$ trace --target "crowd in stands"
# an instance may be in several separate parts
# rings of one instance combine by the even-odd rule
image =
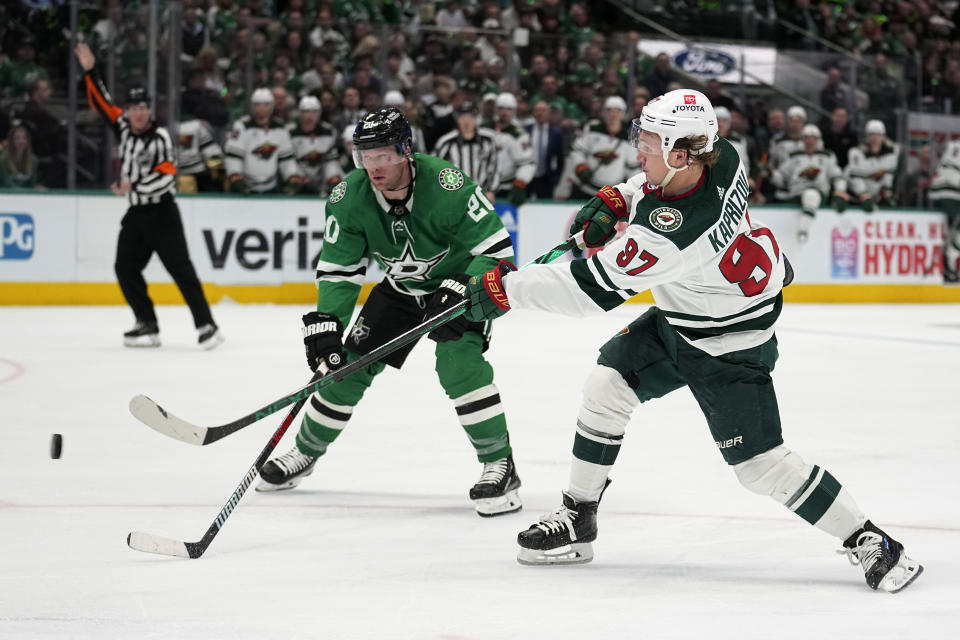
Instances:
[[[485,182],[491,196],[511,200],[581,198],[636,173],[635,156],[626,141],[631,119],[652,97],[691,83],[666,53],[636,58],[632,77],[627,55],[640,37],[608,3],[527,0],[182,0],[179,100],[180,190],[326,194],[352,167],[349,145],[354,124],[368,111],[389,103],[401,107],[414,125],[417,151],[462,154],[475,137],[491,136],[501,153]],[[742,1],[639,2],[652,18],[684,15],[669,26],[709,35],[733,13],[743,18],[727,36],[741,34],[748,21],[755,36],[788,48],[830,50],[825,41],[846,49],[863,64],[862,97],[845,82],[844,57],[824,69],[823,91],[812,98],[828,116],[760,97],[744,103],[716,80],[695,84],[717,105],[723,134],[735,144],[751,174],[754,201],[862,207],[923,204],[928,180],[907,171],[897,137],[896,108],[960,114],[960,45],[957,2],[883,0],[835,2],[756,0],[745,14]],[[52,85],[65,97],[69,43],[64,40],[65,9],[14,0],[0,8],[0,187],[64,187],[65,103],[50,106]],[[147,79],[148,2],[81,2],[81,30],[101,61],[112,59],[116,96]],[[168,15],[160,20],[158,57],[166,61]],[[933,174],[929,148],[918,156],[923,171]],[[99,126],[83,112],[80,124],[92,129]],[[166,68],[161,65],[157,85],[163,90]],[[811,34],[801,38],[786,22]],[[166,105],[154,114],[164,122]]]

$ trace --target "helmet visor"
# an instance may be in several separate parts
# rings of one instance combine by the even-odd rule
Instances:
[[[373,169],[391,166],[404,162],[408,156],[398,152],[398,145],[387,146],[365,149],[357,149],[355,146],[352,153],[355,166],[359,168]]]
[[[644,154],[659,153],[661,148],[657,145],[651,145],[649,139],[642,138],[643,132],[642,123],[640,118],[635,118],[632,122],[631,129],[628,138],[629,144]]]

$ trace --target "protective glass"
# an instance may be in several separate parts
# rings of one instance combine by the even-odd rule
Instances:
[[[409,154],[402,154],[398,152],[397,145],[392,145],[368,149],[360,149],[354,148],[352,152],[354,162],[356,167],[361,168],[372,169],[390,166],[399,164],[406,160]]]

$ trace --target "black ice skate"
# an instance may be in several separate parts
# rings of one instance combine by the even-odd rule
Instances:
[[[837,553],[847,554],[850,564],[862,566],[866,582],[871,589],[895,593],[910,585],[923,571],[923,567],[905,554],[903,545],[892,538],[868,520],[862,529],[852,535],[843,544],[845,548]]]
[[[199,346],[205,350],[210,350],[216,347],[225,341],[217,326],[212,324],[207,324],[198,328],[198,340]]]
[[[266,492],[286,490],[296,487],[302,479],[310,475],[314,468],[317,458],[302,454],[296,446],[287,453],[267,462],[260,470],[261,481],[255,489],[259,492]]]
[[[475,485],[469,490],[469,497],[474,502],[477,513],[483,517],[490,517],[519,511],[522,507],[518,492],[521,482],[517,474],[513,460],[511,455],[496,461],[484,463],[482,475]]]
[[[563,506],[553,513],[542,516],[540,521],[518,535],[519,551],[518,562],[527,565],[560,564],[574,564],[590,562],[593,558],[592,542],[597,538],[596,516],[599,502],[578,502],[567,493],[563,492]]]
[[[124,333],[124,345],[128,347],[160,347],[158,323],[154,322],[149,322],[137,320],[135,326],[130,330]]]

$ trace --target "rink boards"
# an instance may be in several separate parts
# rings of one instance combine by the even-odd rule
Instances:
[[[942,286],[941,265],[944,219],[940,212],[916,210],[888,210],[876,213],[820,211],[803,246],[795,241],[799,211],[788,206],[751,207],[750,217],[772,229],[795,268],[796,280],[784,293],[789,302],[960,302],[960,288]],[[177,198],[194,265],[212,303],[225,299],[241,302],[310,303],[316,299],[313,266],[323,244],[324,200],[314,198],[288,197],[240,198],[225,196],[197,196]],[[124,200],[113,196],[76,194],[4,194],[0,200],[0,304],[119,304],[123,302],[113,271],[117,232],[126,207]],[[579,202],[496,206],[514,241],[521,264],[564,239]],[[145,270],[152,297],[160,304],[182,304],[182,298],[157,258]],[[378,269],[370,269],[364,293],[383,275]],[[635,300],[647,303],[653,299],[644,291]]]

